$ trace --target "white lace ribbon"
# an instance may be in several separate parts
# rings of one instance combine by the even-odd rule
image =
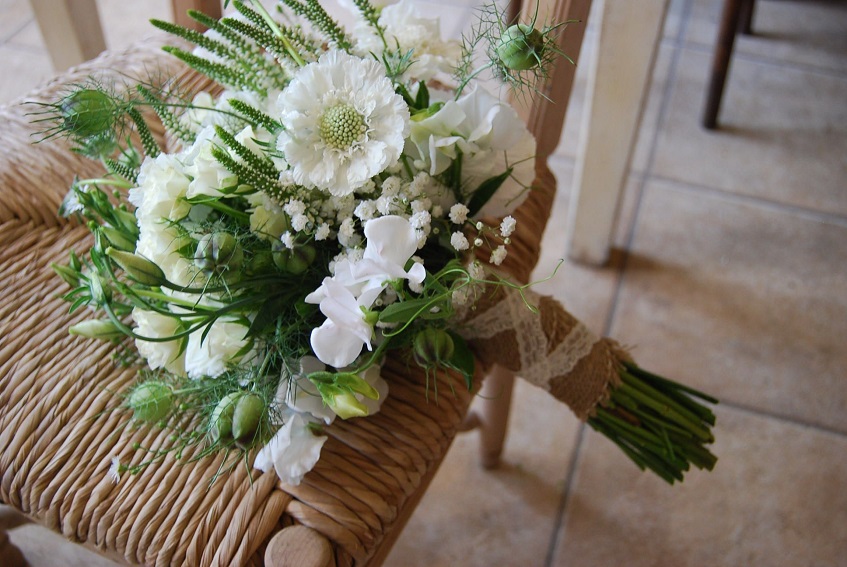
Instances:
[[[575,320],[573,327],[559,344],[551,346],[544,332],[540,314],[530,310],[525,301],[537,305],[539,296],[533,292],[525,291],[523,298],[517,290],[509,289],[505,294],[503,300],[476,316],[466,320],[459,332],[465,340],[482,340],[489,339],[505,331],[514,331],[519,351],[520,368],[516,373],[526,380],[549,391],[552,378],[569,374],[582,359],[588,355],[600,338],[594,334],[582,323]]]

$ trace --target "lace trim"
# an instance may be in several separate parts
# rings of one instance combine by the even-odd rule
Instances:
[[[550,383],[554,377],[566,375],[571,372],[582,359],[588,355],[600,339],[578,320],[560,343],[551,347],[542,327],[540,314],[530,311],[519,292],[509,289],[503,300],[478,316],[467,321],[459,333],[467,340],[489,339],[505,331],[514,331],[519,350],[520,369],[518,373],[526,380],[549,391]],[[528,291],[524,293],[528,303],[537,304],[538,295]]]

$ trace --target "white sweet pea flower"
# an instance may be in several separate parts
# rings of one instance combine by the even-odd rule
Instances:
[[[284,424],[267,444],[259,451],[254,462],[254,467],[266,473],[274,470],[283,482],[293,485],[299,485],[302,479],[315,465],[319,459],[322,447],[328,437],[314,435],[309,427],[310,420],[304,416],[289,410],[283,414]]]
[[[363,346],[371,347],[370,341],[373,334],[372,325],[366,320],[364,308],[370,307],[361,304],[350,288],[331,278],[325,278],[320,290],[320,295],[316,292],[307,296],[306,301],[313,304],[319,298],[320,311],[328,318],[321,326],[312,330],[310,341],[314,353],[320,361],[336,368],[341,368],[349,365],[360,355]]]
[[[461,152],[463,156],[462,169],[462,186],[475,191],[483,181],[512,167],[512,173],[476,217],[503,216],[514,210],[527,196],[527,188],[534,179],[535,140],[513,108],[481,88],[474,88],[460,97],[458,101],[447,101],[436,113],[419,120],[413,120],[405,151],[414,158],[421,160],[432,176],[443,172]]]
[[[424,266],[416,261],[407,272],[404,266],[417,250],[418,238],[414,228],[408,219],[397,216],[386,216],[371,220],[365,223],[364,231],[367,243],[362,260],[350,266],[355,281],[368,281],[362,291],[365,303],[370,307],[391,279],[405,279],[414,284],[422,283],[426,274]]]
[[[334,422],[335,414],[324,402],[316,386],[307,378],[308,374],[325,370],[326,365],[316,358],[309,355],[300,359],[300,366],[298,374],[292,376],[288,379],[284,378],[280,381],[276,396],[276,402],[281,407],[286,407],[299,413],[307,414],[327,424]]]

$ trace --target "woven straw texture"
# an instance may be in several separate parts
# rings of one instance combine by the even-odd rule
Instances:
[[[379,415],[332,424],[319,463],[297,488],[281,484],[274,473],[266,474],[240,466],[209,485],[221,461],[212,457],[195,462],[167,460],[115,482],[107,477],[111,456],[135,464],[148,457],[134,445],[156,448],[168,442],[167,430],[132,426],[116,395],[135,382],[135,370],[118,368],[111,359],[112,345],[67,335],[67,326],[91,316],[83,310],[69,317],[66,304],[57,297],[68,289],[49,267],[51,262],[66,263],[69,248],[81,252],[91,245],[89,231],[57,217],[56,211],[74,175],[98,175],[98,167],[71,153],[59,139],[32,146],[34,127],[25,113],[32,110],[13,104],[0,110],[0,279],[3,299],[0,303],[0,499],[65,536],[127,562],[160,565],[259,565],[269,538],[287,525],[304,524],[325,535],[333,543],[337,565],[364,565],[393,527],[403,508],[442,459],[473,397],[456,377],[440,376],[437,400],[426,401],[425,377],[419,369],[400,359],[388,361],[383,372],[392,390]],[[177,65],[159,51],[155,41],[120,55],[110,54],[74,70],[25,100],[54,100],[62,84],[78,82],[93,74],[106,78],[141,74],[154,67],[171,73]],[[552,176],[545,170],[544,181],[517,215],[518,225],[504,270],[524,281],[537,260],[539,242],[552,201]]]

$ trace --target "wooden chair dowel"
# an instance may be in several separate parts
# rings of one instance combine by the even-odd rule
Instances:
[[[736,34],[739,27],[742,5],[745,0],[726,0],[724,6],[713,59],[702,123],[705,128],[714,130],[717,126],[717,120],[729,67]]]

